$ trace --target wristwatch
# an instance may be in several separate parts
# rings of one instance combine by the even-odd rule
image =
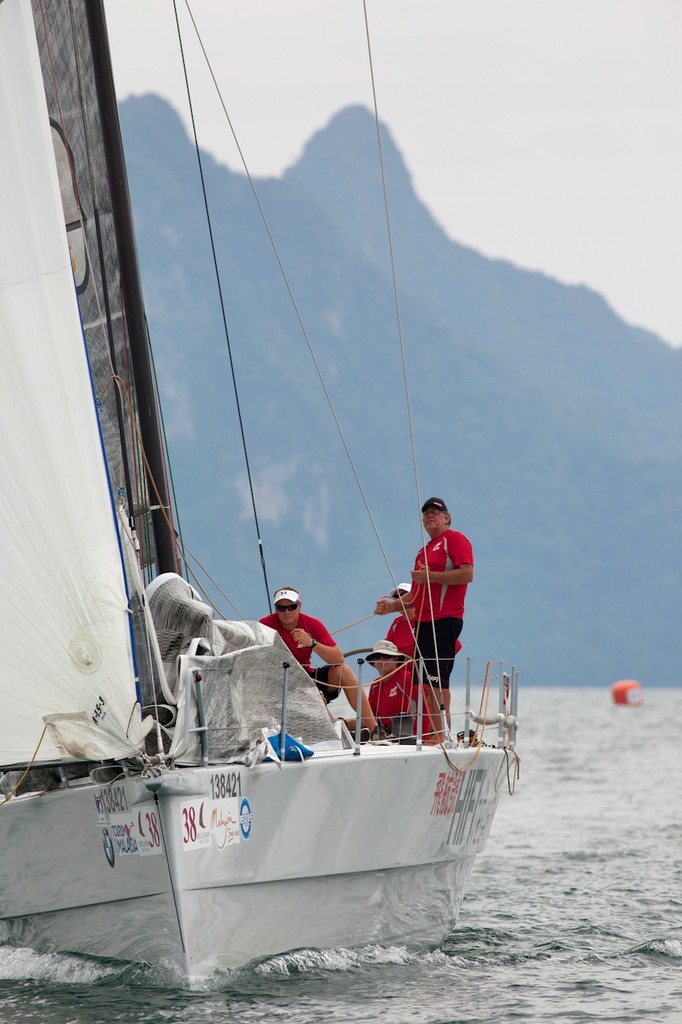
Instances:
[[[316,646],[317,646],[318,642],[317,640],[313,638],[309,649],[313,650]]]

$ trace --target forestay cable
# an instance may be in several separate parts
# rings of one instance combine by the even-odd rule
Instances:
[[[199,147],[190,88],[178,15],[176,0],[173,0],[173,5],[184,76],[195,147],[199,170],[213,262],[219,297],[223,326],[227,347],[243,450],[257,536],[257,540],[269,611],[273,613],[262,538],[258,519],[254,489],[236,378],[236,373],[228,328],[220,274],[216,252],[211,218],[207,195],[202,161]],[[196,32],[196,26],[188,4],[186,5]]]
[[[384,163],[372,51],[366,1],[363,0],[363,7],[369,65],[378,151],[389,252],[393,292],[400,348],[411,451],[418,508],[421,508],[421,501],[415,439],[405,351],[405,347],[397,280],[395,256]]]
[[[421,499],[413,420],[408,378],[403,328],[400,307],[392,229],[385,172],[372,51],[366,0],[363,0],[363,7],[374,111],[375,124],[389,251],[394,300],[399,338],[409,433],[417,504],[417,508],[421,510]],[[433,612],[430,576],[426,551],[427,544],[423,524],[420,518],[420,526],[425,567],[427,576],[426,585],[434,637],[433,644],[438,659]],[[415,652],[421,656],[416,640],[416,633],[413,628],[415,639]]]
[[[391,568],[390,563],[371,510],[347,441],[302,317],[259,196],[225,103],[188,0],[184,1],[200,47],[239,156],[282,277],[324,394],[366,511],[393,584],[397,587],[397,582]]]

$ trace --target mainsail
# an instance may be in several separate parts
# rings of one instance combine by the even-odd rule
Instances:
[[[172,571],[176,568],[158,420],[124,164],[102,4],[96,0],[33,0],[34,20],[72,262],[94,386],[97,395],[112,490],[124,506],[140,540],[143,565],[156,564],[159,571]],[[150,494],[147,460],[154,483]],[[139,423],[139,438],[132,421]]]
[[[58,119],[48,111],[31,7],[22,0],[1,0],[0,5],[0,136],[3,150],[0,201],[0,339],[4,365],[0,378],[0,557],[3,581],[0,623],[2,765],[52,760],[62,756],[90,758],[122,756],[139,750],[143,733],[131,646],[130,614],[112,491],[128,496],[123,459],[114,455],[114,431],[100,425],[97,406],[116,406],[116,389],[105,384],[112,375],[110,335],[116,316],[106,309],[110,294],[120,290],[115,269],[86,242],[89,230],[101,234],[96,200],[90,208],[92,223],[85,226],[79,182],[60,188],[57,166],[70,167],[75,135],[65,126],[69,113]],[[43,33],[44,57],[56,82],[60,54]],[[42,735],[44,719],[57,715],[66,725]],[[84,344],[83,330],[100,340],[90,347],[90,364]],[[63,10],[55,20],[70,30],[74,20]],[[112,475],[109,481],[103,456],[102,434]],[[36,25],[44,25],[40,2],[36,4]],[[99,292],[92,284],[107,277],[107,288]],[[78,144],[87,149],[90,140],[84,133]],[[81,98],[86,87],[76,71]],[[85,101],[83,119],[93,119]]]

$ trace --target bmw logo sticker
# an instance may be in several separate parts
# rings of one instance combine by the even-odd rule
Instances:
[[[109,864],[113,869],[115,862],[115,852],[112,840],[108,830],[109,829],[103,828],[102,838],[104,851]]]

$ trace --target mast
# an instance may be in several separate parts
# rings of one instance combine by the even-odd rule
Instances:
[[[94,63],[94,74],[102,124],[104,148],[111,188],[113,215],[120,265],[121,279],[137,400],[141,436],[155,488],[149,488],[155,504],[157,494],[161,508],[151,511],[152,527],[155,545],[157,573],[178,571],[170,499],[167,486],[162,438],[148,340],[140,274],[134,232],[128,183],[109,48],[103,0],[89,0],[85,5]]]

